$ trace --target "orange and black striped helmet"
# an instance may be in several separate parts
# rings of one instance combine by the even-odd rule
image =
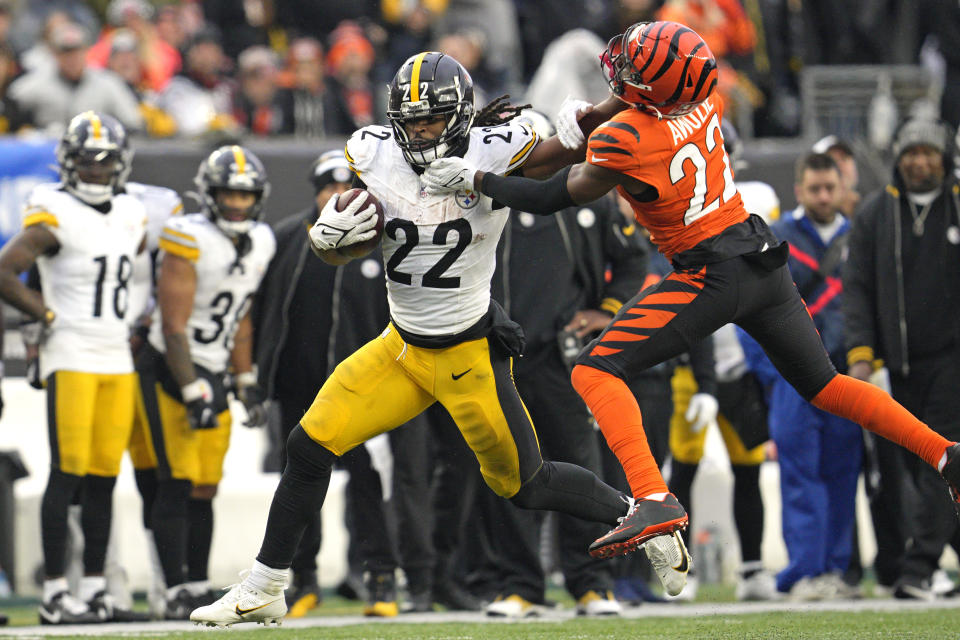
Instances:
[[[713,92],[718,82],[718,74],[716,60],[706,43],[695,31],[679,23],[661,21],[638,23],[611,39],[604,53],[600,56],[601,68],[605,74],[612,92],[623,100],[660,117],[677,117],[690,113]]]

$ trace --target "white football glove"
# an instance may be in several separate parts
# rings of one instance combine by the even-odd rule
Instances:
[[[337,211],[336,206],[339,194],[334,194],[323,208],[317,220],[309,231],[309,236],[314,247],[322,251],[333,249],[367,241],[376,235],[374,228],[377,223],[376,207],[372,204],[361,211],[362,204],[366,202],[366,197],[357,197],[342,211]]]
[[[706,393],[696,393],[691,398],[684,418],[690,423],[690,427],[693,433],[699,433],[717,418],[719,406],[717,400],[713,395]]]
[[[593,109],[594,105],[585,101],[572,98],[568,96],[564,100],[559,109],[556,119],[556,135],[563,146],[568,149],[576,149],[582,146],[586,140],[578,123],[580,118]]]
[[[431,162],[421,177],[423,183],[427,192],[433,195],[443,194],[463,190],[474,190],[474,177],[477,170],[469,161],[459,157],[451,157],[447,158],[440,158]]]

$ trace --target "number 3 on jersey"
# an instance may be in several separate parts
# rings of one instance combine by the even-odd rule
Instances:
[[[689,142],[682,146],[672,158],[669,169],[671,183],[676,184],[687,175],[688,159],[693,166],[695,183],[693,195],[684,214],[684,224],[688,226],[701,217],[719,208],[720,204],[734,197],[737,191],[735,186],[728,156],[723,148],[723,139],[718,115],[714,114],[707,126],[705,143],[707,155],[712,154],[716,148],[719,140],[720,150],[725,167],[722,174],[724,184],[721,195],[705,206],[705,199],[708,191],[707,178],[707,158],[697,143]]]

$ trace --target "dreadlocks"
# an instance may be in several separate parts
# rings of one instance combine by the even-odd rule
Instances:
[[[521,111],[533,107],[529,104],[515,106],[509,104],[509,95],[505,94],[498,97],[489,103],[476,114],[473,124],[474,127],[491,126],[501,125],[508,122],[517,116]]]

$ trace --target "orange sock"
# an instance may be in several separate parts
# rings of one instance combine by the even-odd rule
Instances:
[[[622,379],[604,371],[578,364],[573,370],[571,378],[574,387],[584,400],[595,417],[608,444],[617,457],[624,470],[634,497],[640,498],[655,493],[668,492],[667,488],[649,448],[643,427],[640,409],[634,396]]]
[[[880,388],[849,376],[838,374],[813,398],[812,403],[819,408],[858,423],[868,430],[884,437],[916,454],[936,469],[947,448],[953,443],[930,429]]]

